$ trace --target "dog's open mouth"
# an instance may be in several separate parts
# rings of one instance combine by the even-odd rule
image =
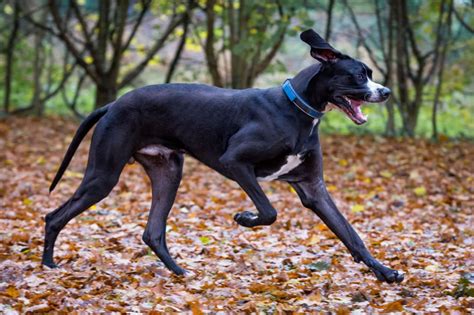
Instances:
[[[355,123],[359,125],[361,125],[367,122],[367,116],[363,114],[360,107],[364,102],[360,100],[352,99],[346,96],[342,96],[342,99],[345,101],[344,104],[337,104],[340,109]]]

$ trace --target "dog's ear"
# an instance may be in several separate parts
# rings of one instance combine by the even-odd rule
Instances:
[[[319,61],[324,63],[329,62],[335,62],[342,57],[341,53],[330,45],[318,34],[312,29],[308,29],[300,34],[301,40],[307,43],[311,48],[311,56]]]

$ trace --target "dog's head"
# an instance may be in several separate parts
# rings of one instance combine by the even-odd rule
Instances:
[[[341,53],[330,45],[320,36],[311,29],[301,33],[300,38],[311,47],[311,56],[321,62],[322,66],[320,70],[317,74],[309,83],[307,88],[309,93],[312,97],[312,102],[317,105],[317,109],[325,111],[335,107],[342,111],[354,122],[359,125],[366,122],[367,118],[362,112],[360,108],[364,102],[376,103],[384,101],[388,99],[391,93],[390,89],[372,81],[372,70],[364,63]]]

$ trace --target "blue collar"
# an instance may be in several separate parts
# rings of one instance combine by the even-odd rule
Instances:
[[[290,79],[288,79],[282,84],[282,88],[284,92],[288,98],[296,107],[307,115],[313,118],[319,119],[325,114],[322,112],[320,112],[316,110],[312,107],[298,95],[291,84]]]

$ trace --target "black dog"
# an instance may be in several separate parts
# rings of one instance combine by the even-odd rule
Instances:
[[[175,263],[168,252],[165,235],[166,222],[182,177],[183,153],[189,154],[226,177],[237,182],[255,204],[258,213],[245,211],[235,215],[235,222],[246,227],[272,224],[277,219],[277,212],[272,206],[259,185],[257,180],[279,180],[288,182],[297,192],[304,206],[316,213],[343,242],[357,262],[363,261],[375,274],[380,281],[401,282],[404,275],[384,266],[372,257],[357,234],[336,207],[325,187],[318,131],[319,119],[323,113],[333,107],[340,109],[358,125],[367,122],[359,107],[364,102],[382,102],[390,96],[390,90],[371,81],[371,71],[365,64],[338,52],[311,29],[301,33],[301,39],[311,46],[311,55],[321,62],[303,70],[294,78],[285,82],[283,88],[232,90],[197,84],[166,84],[143,87],[126,94],[114,102],[93,112],[80,126],[50,187],[51,192],[60,179],[85,134],[98,122],[92,138],[87,168],[80,187],[66,203],[46,216],[46,228],[43,264],[54,268],[53,255],[54,243],[61,229],[72,219],[108,195],[117,182],[123,168],[131,158],[142,164],[152,183],[152,205],[143,240],[173,273],[183,274],[184,270]]]

